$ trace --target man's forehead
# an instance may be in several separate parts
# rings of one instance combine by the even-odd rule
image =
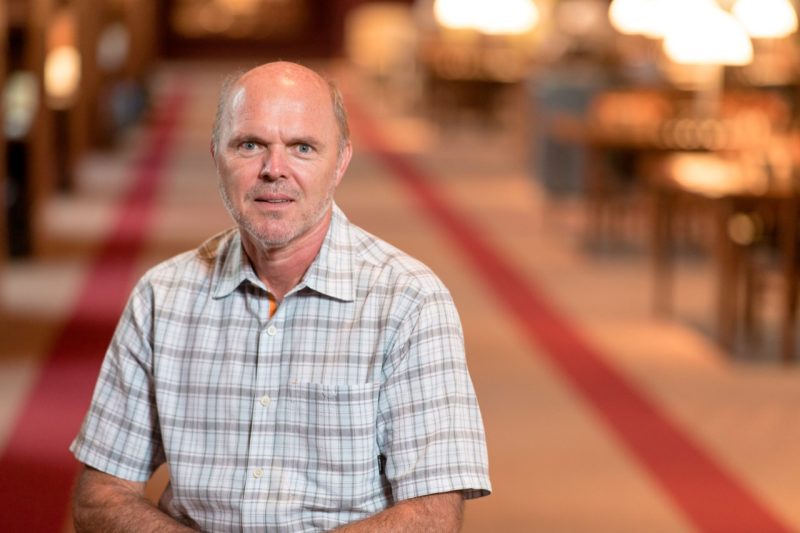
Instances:
[[[312,70],[297,64],[285,62],[277,62],[263,65],[246,72],[239,80],[239,86],[251,87],[259,91],[279,91],[283,90],[296,91],[311,94],[318,94],[328,92],[327,82],[318,74]]]
[[[279,131],[281,135],[312,140],[321,143],[330,135],[337,135],[338,129],[329,97],[325,96],[325,100],[319,97],[299,96],[296,91],[263,91],[256,87],[241,86],[235,88],[230,95],[227,124],[224,130],[227,137],[257,136]]]
[[[288,77],[281,76],[270,80],[244,80],[232,90],[230,97],[230,108],[235,110],[246,103],[250,106],[258,106],[277,101],[287,104],[294,103],[301,106],[307,106],[325,108],[332,106],[329,89],[313,83],[304,83]]]

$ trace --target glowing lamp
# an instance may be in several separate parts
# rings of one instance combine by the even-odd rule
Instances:
[[[655,8],[656,0],[613,0],[609,7],[609,18],[612,25],[615,29],[621,33],[630,35],[637,34],[645,34],[649,27],[649,21],[652,17],[652,12]]]
[[[781,38],[786,37],[797,31],[798,25],[797,15],[794,8],[788,0],[737,0],[732,9],[732,13],[742,24],[750,36],[756,38]]]
[[[4,110],[4,134],[9,139],[22,139],[28,134],[35,118],[39,102],[39,83],[34,73],[26,71],[14,71],[9,75],[2,93],[2,106]]]
[[[568,35],[575,36],[580,36],[589,35],[599,27],[602,27],[603,19],[605,16],[605,9],[602,5],[592,0],[562,0],[555,5],[554,15],[556,24],[561,31]]]
[[[735,17],[711,3],[703,3],[695,8],[691,17],[686,17],[681,24],[671,24],[667,29],[663,43],[663,49],[669,59],[676,63],[695,65],[746,65],[753,61],[753,51],[752,44],[744,28]]]
[[[46,56],[44,66],[44,86],[50,105],[55,108],[64,108],[70,106],[79,86],[81,73],[81,57],[75,46],[59,46],[49,51]]]
[[[238,15],[247,16],[251,16],[255,15],[260,7],[260,0],[217,0],[217,3],[224,5],[230,11]]]
[[[539,11],[532,0],[434,0],[434,14],[437,22],[445,28],[456,29],[470,29],[486,34],[497,34],[516,35],[528,33],[535,27],[539,19]]]
[[[55,109],[65,109],[71,106],[77,96],[81,79],[81,56],[77,46],[77,24],[73,11],[62,7],[54,16],[46,35],[46,53],[44,61],[43,84],[48,106]]]
[[[694,18],[698,12],[711,9],[719,9],[716,0],[612,0],[608,10],[609,19],[613,27],[621,33],[626,34],[642,35],[655,39],[662,39],[671,31],[673,27],[685,25],[686,21]]]
[[[101,69],[107,72],[115,72],[121,70],[127,61],[131,45],[131,40],[130,33],[125,25],[120,22],[113,22],[103,29],[98,38],[98,42],[96,50],[96,62]]]

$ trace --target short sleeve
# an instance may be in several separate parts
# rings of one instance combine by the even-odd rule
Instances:
[[[455,307],[446,288],[425,297],[414,313],[408,316],[399,331],[397,340],[385,363],[385,380],[380,392],[378,422],[378,446],[386,461],[385,472],[396,501],[432,494],[460,490],[467,499],[488,495],[491,490],[483,425],[476,397],[466,364],[462,331]]]
[[[133,481],[146,481],[158,465],[164,462],[164,454],[159,429],[153,384],[152,361],[152,293],[146,282],[140,282],[134,290],[121,317],[103,362],[90,407],[78,435],[69,448],[78,460],[92,467],[114,476]]]

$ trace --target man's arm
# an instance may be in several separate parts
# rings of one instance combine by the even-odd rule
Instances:
[[[419,497],[402,501],[391,507],[375,515],[361,521],[353,523],[336,530],[339,533],[355,533],[380,531],[384,533],[395,533],[410,532],[419,533],[432,532],[439,533],[456,532],[460,531],[463,515],[463,498],[461,492],[449,492]]]
[[[120,479],[87,466],[80,475],[73,498],[73,517],[76,533],[91,532],[101,532],[108,533],[133,531],[140,532],[171,532],[192,531],[159,510],[144,494],[145,483],[134,482]]]

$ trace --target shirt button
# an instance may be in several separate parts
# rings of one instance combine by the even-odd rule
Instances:
[[[269,336],[273,336],[276,335],[277,331],[277,327],[273,325],[270,325],[267,329],[266,331]]]
[[[255,470],[254,468],[253,474],[252,474],[254,478],[259,479],[263,477],[264,473],[263,469],[261,468],[256,468]]]
[[[264,395],[259,398],[259,402],[262,406],[266,407],[271,403],[271,399],[268,395]]]

